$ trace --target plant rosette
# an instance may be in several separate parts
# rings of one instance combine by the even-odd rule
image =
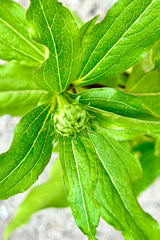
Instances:
[[[23,116],[15,128],[13,141],[10,148],[7,152],[0,155],[0,199],[4,200],[14,195],[25,191],[33,185],[45,168],[49,161],[53,151],[59,152],[59,157],[53,165],[48,181],[32,189],[18,209],[17,213],[6,229],[5,234],[5,240],[7,240],[11,232],[29,220],[33,213],[45,208],[54,207],[71,207],[72,213],[79,228],[91,240],[96,239],[96,230],[101,216],[109,224],[122,233],[126,240],[160,240],[160,229],[156,220],[142,209],[137,200],[138,194],[144,190],[155,180],[159,173],[160,167],[159,160],[160,150],[160,72],[160,0],[129,0],[119,0],[107,13],[105,17],[101,22],[97,23],[98,16],[83,24],[81,20],[73,13],[56,0],[31,0],[27,12],[18,4],[10,0],[0,0],[0,59],[7,62],[0,67],[0,115],[9,114],[13,116]]]

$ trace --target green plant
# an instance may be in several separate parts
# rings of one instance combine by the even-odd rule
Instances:
[[[56,144],[58,142],[60,159],[55,162],[48,182],[31,190],[28,196],[19,209],[16,216],[6,230],[5,239],[17,227],[26,222],[34,212],[47,207],[65,207],[70,206],[77,225],[90,240],[95,239],[96,231],[100,216],[122,233],[125,239],[132,240],[160,240],[160,230],[158,224],[150,215],[143,211],[138,202],[136,196],[153,182],[159,173],[160,167],[159,159],[160,127],[160,0],[120,0],[108,11],[106,16],[100,23],[96,23],[98,16],[82,26],[78,26],[70,11],[56,0],[32,0],[26,14],[23,8],[10,0],[0,0],[0,58],[9,62],[0,67],[0,114],[9,114],[13,116],[20,116],[25,114],[16,127],[12,144],[8,151],[0,156],[0,199],[6,199],[29,188],[37,179],[49,161],[53,150],[58,152]],[[63,172],[64,188],[62,180],[62,171]],[[81,21],[77,22],[81,25]]]

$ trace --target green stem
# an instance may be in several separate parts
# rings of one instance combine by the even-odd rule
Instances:
[[[61,94],[57,96],[58,108],[63,108],[65,104],[66,105],[69,105],[70,104],[66,98],[64,94]]]

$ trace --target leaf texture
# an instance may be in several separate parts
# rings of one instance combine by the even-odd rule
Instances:
[[[86,234],[89,240],[95,240],[96,228],[99,221],[100,213],[99,206],[97,202],[94,197],[94,193],[98,178],[98,170],[97,157],[94,152],[93,147],[90,141],[85,137],[82,136],[75,139],[67,138],[60,137],[59,145],[60,149],[60,157],[64,174],[64,182],[67,193],[67,198],[70,204],[72,211],[73,215],[78,226],[84,234]]]
[[[157,67],[157,62],[158,58],[160,55],[160,40],[158,40],[153,46],[152,48],[144,59],[142,63],[142,68],[145,73],[150,72],[148,71],[155,70]]]
[[[81,26],[80,30],[80,34],[82,38],[82,39],[91,31],[99,17],[99,15],[96,16],[92,19],[86,23]]]
[[[55,92],[59,93],[64,91],[68,87],[71,82],[75,80],[79,71],[81,64],[81,54],[82,56],[81,41],[79,31],[73,17],[72,16],[68,9],[63,7],[62,4],[55,0],[49,1],[51,0],[31,0],[31,4],[27,12],[27,20],[30,34],[32,38],[36,41],[45,45],[49,49],[50,53],[49,57],[39,69],[35,74],[35,78],[36,82],[41,88],[46,90],[50,92]]]
[[[124,93],[119,90],[111,88],[94,88],[96,89],[91,89],[83,92],[77,95],[72,95],[73,98],[78,97],[79,103],[84,104],[82,105],[87,105],[94,110],[99,109],[108,112],[112,112],[119,115],[131,118],[134,118],[147,119],[151,117],[151,115],[143,106],[141,102],[138,97],[134,96],[133,95]]]
[[[7,61],[11,60],[15,60],[23,64],[31,66],[36,66],[34,67],[40,66],[45,59],[45,48],[39,44],[31,40],[29,36],[26,22],[25,9],[13,1],[9,0],[0,0],[0,59],[6,60]]]
[[[142,167],[143,169],[143,175],[141,179],[140,178],[136,185],[136,192],[137,196],[148,187],[153,183],[158,176],[160,172],[160,160],[159,162],[160,157],[160,153],[159,151],[160,149],[156,152],[155,146],[157,142],[157,139],[154,144],[154,142],[147,142],[140,144],[135,148],[133,150],[140,155],[139,159]]]
[[[19,63],[10,62],[8,63],[0,66],[0,115],[6,114],[10,114],[12,116],[21,116],[30,110],[37,106],[37,105],[41,98],[45,96],[47,92],[46,92],[42,90],[34,83],[33,78],[33,72],[34,68],[18,64]]]
[[[134,139],[136,137],[140,135],[149,135],[155,137],[160,137],[160,121],[156,121],[142,120],[128,118],[113,114],[91,112],[90,110],[90,115],[92,116],[91,125],[91,130],[96,131],[108,136],[109,137],[113,138],[113,139],[121,141]]]
[[[60,163],[61,162],[57,159],[55,163],[53,165],[50,175],[50,179],[46,182],[33,188],[24,200],[19,207],[17,212],[15,216],[12,220],[7,227],[5,231],[5,240],[7,240],[11,232],[15,230],[15,229],[28,222],[32,215],[36,212],[46,208],[57,207],[63,208],[64,207],[68,207],[68,203],[67,201],[63,183],[62,176],[62,169]]]
[[[137,72],[140,71],[138,67],[132,74],[128,82],[127,91],[128,92],[135,95],[140,98],[143,103],[148,110],[154,115],[158,117],[160,117],[160,72],[156,71],[152,71],[145,74],[142,73],[142,76]]]
[[[75,84],[82,85],[88,85],[92,83],[96,82],[104,78],[117,75],[123,72],[141,60],[151,48],[154,43],[159,40],[160,34],[160,0],[119,0],[107,13],[107,14],[103,21],[95,26],[85,37],[83,41],[84,55],[82,67],[80,72],[79,77]]]
[[[148,214],[143,211],[138,203],[133,189],[132,174],[129,169],[134,169],[135,173],[137,166],[134,156],[133,158],[130,153],[129,157],[123,150],[123,146],[126,151],[126,147],[123,143],[119,143],[107,137],[97,133],[89,133],[90,139],[91,139],[100,161],[99,174],[99,179],[98,184],[96,190],[96,196],[98,200],[102,206],[102,217],[111,224],[117,229],[121,231],[126,240],[141,240],[139,239],[148,240],[158,240],[160,237],[160,230],[157,222]],[[132,168],[127,165],[132,160],[135,164],[132,165]]]
[[[51,107],[45,104],[38,107],[33,110],[25,115],[18,124],[15,129],[13,141],[9,151],[0,155],[0,166],[1,164],[0,173],[0,199],[6,199],[18,193],[23,192],[29,188],[37,179],[42,172],[49,161],[51,156],[52,151],[53,131],[53,127],[49,123],[52,117]]]

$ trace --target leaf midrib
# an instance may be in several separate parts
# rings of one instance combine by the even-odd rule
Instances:
[[[110,29],[111,29],[117,19],[123,14],[124,10],[123,8],[123,10],[113,22],[107,31],[107,32],[105,32],[101,39],[100,38],[96,45],[94,49],[88,59],[80,75],[79,79],[81,79],[81,75],[82,76],[85,69],[88,63],[95,51],[99,44],[103,39],[106,35]],[[127,6],[129,7],[131,4],[131,3]]]
[[[31,145],[30,149],[26,155],[20,162],[16,167],[17,168],[15,168],[4,178],[0,181],[0,184],[4,182],[6,179],[12,175],[12,173],[14,173],[25,160],[28,156],[32,150],[42,130],[47,120],[49,115],[50,115],[50,110],[48,110],[48,114],[46,116],[41,128],[38,133],[34,141],[33,142],[32,147]],[[48,107],[48,104],[47,107],[38,115],[28,127],[24,132],[23,135],[27,132],[28,128],[30,128],[30,127],[40,116],[40,115],[44,113]]]
[[[24,175],[23,178],[22,178],[14,185],[6,192],[5,190],[5,194],[7,194],[9,192],[21,181],[29,174],[30,174],[31,170],[32,171],[39,161],[42,155],[43,151],[43,149],[46,143],[49,130],[48,128],[48,130],[47,135],[44,142],[43,141],[43,146],[42,150],[38,159],[38,161],[36,161],[34,165],[29,171],[29,172]],[[37,142],[37,140],[39,136],[38,136],[36,140]]]
[[[26,38],[23,36],[15,29],[8,23],[0,17],[0,20],[9,28],[14,32],[22,39],[26,42],[33,48],[42,56],[44,57],[46,56],[42,53],[44,52],[42,52],[35,46]]]
[[[43,7],[41,0],[38,0],[42,11],[44,17],[48,28],[51,36],[55,51],[56,61],[57,65],[58,75],[59,81],[60,91],[62,91],[61,77],[60,74],[59,62],[57,50],[55,40],[50,27],[45,13]]]
[[[116,103],[123,106],[123,105],[129,107],[131,109],[137,110],[138,112],[143,113],[141,112],[146,113],[144,111],[140,110],[135,107],[128,105],[125,103],[116,101],[111,99],[110,101],[110,99],[100,98],[94,98],[90,99],[84,98],[79,100],[80,102],[80,100],[84,101],[82,100],[86,101],[90,101],[88,102],[93,101],[94,101],[94,100],[99,102],[104,101],[102,102],[107,102]],[[91,106],[93,108],[98,109],[98,108]],[[101,109],[99,110],[106,111],[102,109]]]
[[[123,38],[129,31],[139,20],[147,11],[152,5],[156,0],[153,0],[149,5],[136,20],[127,30],[121,37],[109,50],[97,64],[83,77],[81,78],[82,75],[88,63],[95,51],[99,44],[108,32],[108,29],[107,31],[100,40],[99,40],[90,56],[86,64],[83,69],[83,72],[82,70],[80,77],[78,78],[82,80],[81,81],[89,76],[97,67],[107,56],[112,50]],[[133,2],[132,2],[127,6],[129,7]],[[124,10],[123,10],[119,16],[118,17],[122,14]],[[116,20],[112,23],[111,28],[112,26]]]
[[[121,56],[121,58],[116,61],[118,62],[116,62],[110,67],[108,68],[110,69],[108,69],[102,73],[96,76],[89,79],[90,81],[94,81],[93,80],[100,77],[111,70],[114,66],[115,68],[115,66],[126,54],[125,52],[125,54]],[[128,52],[129,54],[132,50],[133,53],[133,50],[138,48],[141,44],[140,42],[139,44],[134,47],[134,48],[129,50]],[[146,28],[147,27],[159,18],[160,18],[160,16],[159,16],[155,19],[154,20],[154,21],[150,23],[150,24],[145,27]],[[154,35],[157,31],[157,30],[153,33],[151,34]],[[147,38],[144,38],[143,40],[144,42]],[[148,38],[151,37],[151,36],[152,35],[148,36]],[[123,69],[124,72],[126,69]],[[86,80],[87,81],[82,81],[84,82],[88,81]]]
[[[88,230],[91,236],[94,238],[93,234],[92,233],[90,228],[88,216],[86,207],[85,202],[83,190],[81,179],[79,171],[78,164],[76,158],[74,149],[74,145],[73,140],[71,141],[73,154],[76,166],[77,174],[78,178],[81,191],[81,193],[83,204],[86,217]]]
[[[88,134],[90,139],[93,145],[98,157],[99,157],[100,161],[107,173],[110,178],[111,182],[112,182],[115,189],[120,197],[120,199],[121,199],[123,203],[125,208],[130,215],[134,221],[135,223],[143,234],[147,237],[148,240],[150,240],[143,230],[137,223],[134,217],[130,212],[123,199],[123,198],[120,193],[116,186],[116,184],[115,184],[113,179],[112,178],[112,177],[108,171],[101,158],[98,152],[97,151],[97,150],[94,143],[93,142],[91,138],[89,132]],[[111,146],[112,148],[112,145]]]
[[[42,63],[40,60],[35,57],[31,55],[26,52],[25,52],[22,50],[17,48],[12,45],[10,45],[6,42],[1,39],[0,38],[0,42],[1,42],[6,45],[10,47],[9,48],[16,50],[18,52],[22,53],[22,54],[35,60],[38,62]],[[22,63],[22,60],[21,61]]]

